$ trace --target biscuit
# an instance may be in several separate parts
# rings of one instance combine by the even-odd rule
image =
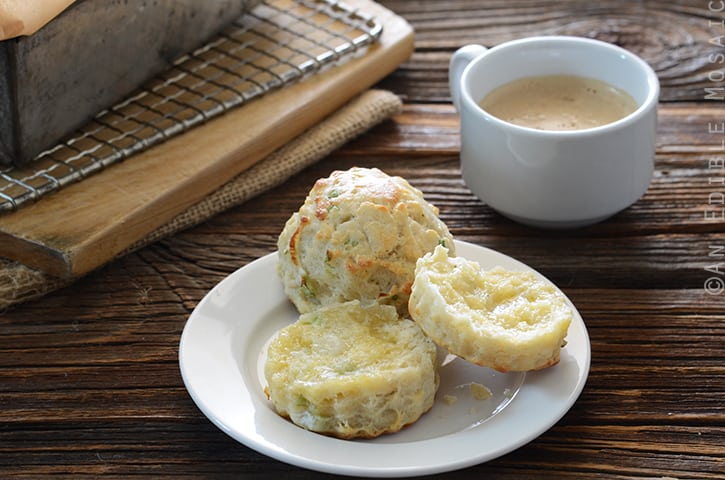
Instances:
[[[561,349],[573,316],[573,311],[566,299],[554,286],[538,277],[532,272],[509,271],[499,267],[484,271],[478,263],[461,258],[449,257],[445,247],[437,247],[433,253],[426,255],[418,261],[409,306],[411,316],[432,339],[451,353],[476,364],[504,372],[538,370],[558,363]]]
[[[301,315],[296,322],[278,331],[269,346],[264,371],[268,385],[265,390],[277,413],[308,430],[341,438],[373,438],[385,433],[392,433],[415,421],[432,407],[439,380],[436,368],[437,348],[413,320],[399,318],[394,307],[375,304],[363,307],[358,300],[320,308],[314,312]]]
[[[439,210],[423,198],[423,194],[401,177],[389,176],[380,170],[355,167],[345,171],[335,171],[327,178],[319,179],[314,185],[300,209],[290,217],[278,239],[278,269],[286,294],[301,313],[310,312],[321,306],[355,300],[365,303],[376,302],[395,306],[401,316],[407,316],[407,306],[417,259],[442,244],[454,250],[453,239],[446,225],[438,218]]]

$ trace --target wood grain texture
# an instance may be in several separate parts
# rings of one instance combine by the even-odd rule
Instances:
[[[457,238],[490,247],[520,259],[555,281],[573,301],[587,324],[593,358],[588,382],[576,404],[553,428],[520,449],[485,464],[424,479],[720,479],[725,477],[725,295],[707,293],[705,283],[725,270],[725,222],[706,217],[712,193],[725,191],[725,169],[717,168],[722,134],[709,132],[708,125],[723,122],[722,104],[703,100],[700,90],[713,67],[705,57],[710,29],[707,2],[552,2],[518,1],[381,2],[407,18],[416,29],[417,49],[410,61],[380,83],[407,99],[404,111],[278,187],[199,225],[117,260],[67,288],[3,313],[0,321],[0,471],[5,477],[30,478],[166,477],[175,478],[331,479],[336,478],[276,462],[233,441],[204,418],[184,389],[178,368],[178,340],[188,315],[210,288],[236,269],[275,249],[277,236],[288,216],[299,207],[314,181],[336,169],[373,165],[406,178],[440,208],[442,217]],[[515,36],[554,32],[587,32],[599,38],[617,40],[655,60],[665,88],[660,113],[655,175],[649,190],[635,205],[605,222],[583,229],[565,232],[541,231],[517,225],[495,213],[471,194],[460,177],[458,119],[447,99],[444,74],[450,53],[461,43],[482,37],[490,45]]]
[[[460,0],[445,2],[410,2],[405,0],[382,2],[411,21],[416,28],[416,52],[411,59],[383,83],[402,91],[405,99],[411,102],[444,102],[450,99],[447,84],[447,63],[451,53],[458,47],[471,43],[493,46],[512,39],[537,35],[574,35],[594,38],[617,44],[634,52],[650,63],[657,73],[662,85],[661,98],[666,101],[700,101],[706,97],[706,88],[723,87],[722,71],[725,59],[721,57],[723,38],[722,14],[718,3],[696,2],[681,0],[675,2],[606,0],[596,2],[527,0],[496,0],[492,1]]]

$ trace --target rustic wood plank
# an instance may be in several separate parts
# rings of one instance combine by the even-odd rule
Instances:
[[[475,478],[476,474],[487,473],[499,478],[581,478],[581,472],[587,472],[587,478],[625,478],[640,477],[661,478],[665,475],[675,478],[718,478],[716,445],[707,444],[717,433],[707,429],[673,428],[650,426],[616,427],[598,427],[595,431],[564,422],[545,436],[513,453],[491,462],[485,466],[437,476],[420,477],[444,479]],[[45,448],[45,462],[26,466],[26,470],[15,464],[4,472],[30,475],[67,473],[63,468],[64,462],[70,461],[79,466],[78,471],[87,474],[120,475],[125,472],[147,476],[154,473],[164,475],[229,477],[241,471],[253,478],[288,474],[289,469],[277,462],[270,462],[260,455],[232,442],[221,432],[197,424],[177,425],[119,423],[111,426],[97,425],[95,434],[90,429],[56,428],[50,433],[68,438],[68,444],[79,447]],[[113,448],[118,443],[128,445],[126,431],[134,438],[154,438],[163,431],[165,441],[149,441],[133,451],[119,451]],[[293,478],[339,478],[334,476],[297,469]],[[566,467],[552,465],[549,458],[563,456],[571,459]],[[617,440],[624,437],[644,437],[643,441],[623,444]],[[23,449],[16,449],[3,458],[22,459]],[[688,439],[692,444],[691,450],[677,451],[677,445]],[[645,464],[654,453],[660,459],[656,464]],[[43,445],[32,441],[33,436],[28,435],[31,445],[43,450]],[[168,451],[167,455],[159,459],[158,450]],[[230,459],[225,462],[215,461],[220,455]],[[576,441],[583,437],[589,440]]]
[[[638,54],[654,67],[662,84],[662,101],[702,101],[708,94],[705,89],[723,86],[721,73],[723,62],[717,55],[722,53],[722,45],[718,45],[718,36],[723,35],[722,16],[715,4],[708,8],[708,2],[695,3],[685,0],[670,2],[645,1],[633,3],[620,0],[607,0],[592,2],[527,0],[495,1],[458,0],[447,2],[411,2],[404,0],[387,0],[380,2],[410,21],[416,32],[416,51],[410,60],[384,81],[384,85],[399,93],[409,102],[444,102],[450,99],[447,84],[447,63],[454,50],[466,44],[475,43],[492,46],[521,37],[539,35],[572,35],[589,37],[617,44]]]
[[[460,148],[459,129],[460,125],[458,115],[450,102],[446,101],[440,104],[406,103],[402,112],[389,121],[373,129],[371,133],[349,143],[340,150],[344,153],[415,156],[423,154],[446,154],[457,155]],[[700,155],[708,160],[717,158],[725,154],[723,143],[725,136],[721,111],[706,104],[691,102],[661,103],[658,111],[657,152],[664,162],[668,160],[667,154],[682,154],[682,160],[687,162],[692,160],[686,154]],[[711,169],[707,161],[698,165],[719,174],[720,166],[713,164]]]

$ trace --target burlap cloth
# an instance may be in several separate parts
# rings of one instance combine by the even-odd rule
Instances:
[[[125,255],[181,230],[197,224],[233,206],[238,205],[261,193],[282,183],[301,170],[326,156],[352,139],[400,111],[402,104],[397,96],[385,90],[369,90],[354,99],[323,121],[224,185],[204,199],[154,231],[120,255]],[[73,282],[78,278],[57,278],[21,264],[0,258],[0,309],[39,297]]]

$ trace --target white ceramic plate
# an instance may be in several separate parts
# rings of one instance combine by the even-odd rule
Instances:
[[[537,372],[504,374],[476,366],[451,355],[442,355],[441,384],[434,407],[414,424],[400,432],[368,440],[353,441],[336,439],[307,431],[278,416],[264,394],[263,366],[267,344],[277,330],[297,319],[297,312],[285,296],[276,272],[277,254],[270,254],[250,263],[224,279],[205,296],[190,316],[182,334],[179,353],[180,370],[187,389],[200,410],[219,428],[233,438],[256,451],[287,463],[322,472],[373,477],[404,477],[450,471],[491,460],[526,444],[553,426],[572,406],[585,384],[590,364],[590,346],[586,328],[576,309],[559,365]],[[485,269],[498,265],[513,270],[532,270],[524,264],[495,251],[468,243],[456,241],[456,255],[479,262]],[[473,398],[470,383],[483,384],[492,391],[491,397],[484,400]],[[450,397],[458,399],[451,404]]]

